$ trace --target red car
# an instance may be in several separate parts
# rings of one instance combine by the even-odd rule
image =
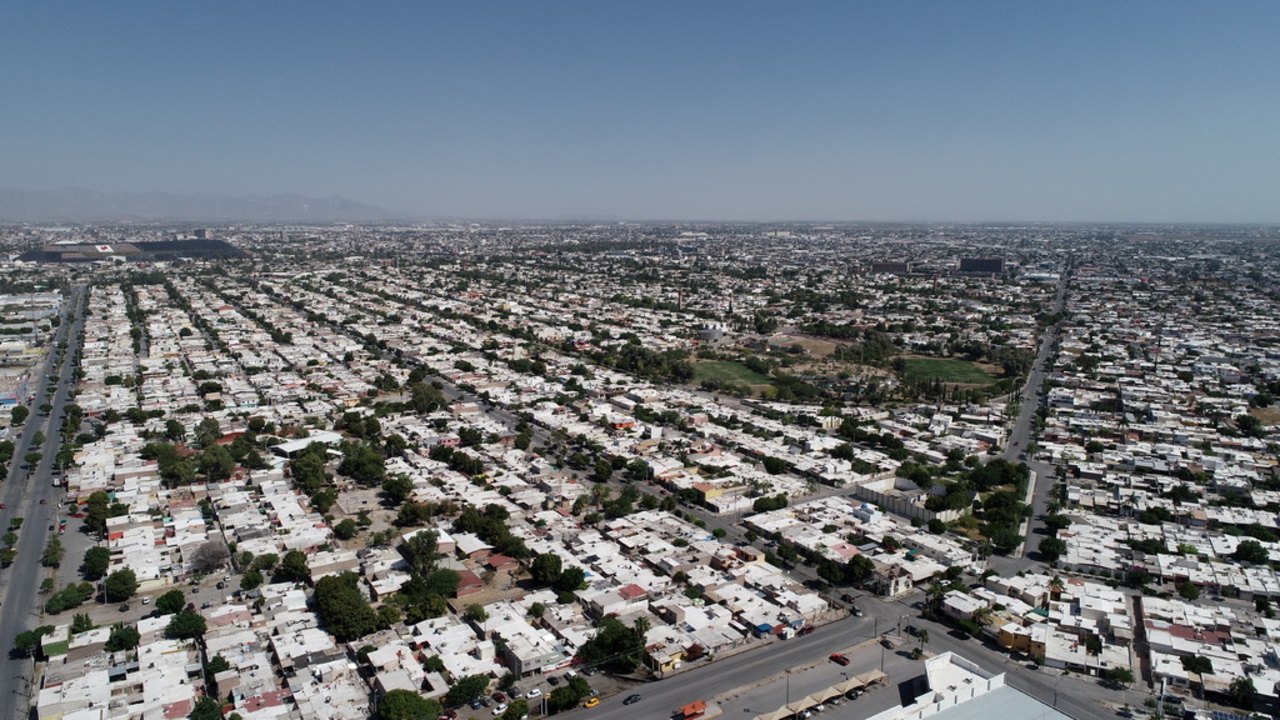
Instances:
[[[816,629],[815,626],[807,625],[801,629],[798,633],[799,636],[806,636],[813,633]]]
[[[842,666],[846,666],[850,664],[850,660],[845,655],[838,653],[834,653],[829,656],[830,660]]]

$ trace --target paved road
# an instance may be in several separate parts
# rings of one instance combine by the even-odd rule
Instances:
[[[876,691],[884,696],[830,708],[823,714],[843,718],[856,718],[898,704],[896,684],[922,673],[924,668],[896,650],[884,650],[872,640],[880,633],[895,633],[900,619],[931,631],[927,648],[931,653],[956,652],[991,672],[1006,673],[1006,683],[1080,720],[1104,720],[1115,717],[1115,710],[1108,704],[1122,700],[1120,694],[1102,687],[1094,680],[1062,675],[1054,671],[1033,670],[972,639],[965,640],[950,636],[944,626],[917,618],[901,603],[870,602],[865,618],[850,617],[822,627],[808,637],[780,641],[655,682],[640,685],[603,700],[597,709],[572,711],[566,715],[603,720],[668,719],[676,708],[693,701],[719,699],[738,718],[749,718],[785,703],[788,684],[792,701],[831,683],[842,670],[858,674],[882,665],[890,675],[890,688]],[[840,671],[826,665],[828,656],[834,652],[848,653],[853,663]],[[643,697],[638,704],[624,706],[621,701],[634,691]],[[897,650],[914,648],[915,640],[909,642]],[[1127,700],[1138,704],[1136,692]]]
[[[74,286],[48,356],[40,368],[40,378],[35,388],[32,413],[21,436],[15,443],[17,447],[10,476],[0,489],[0,499],[8,508],[0,513],[6,525],[12,517],[24,517],[15,563],[0,573],[3,590],[3,604],[0,608],[0,650],[8,653],[17,634],[40,625],[38,586],[46,572],[39,561],[49,536],[48,525],[57,522],[57,507],[63,491],[52,486],[50,479],[55,456],[60,447],[62,411],[74,382],[71,358],[83,332],[85,297],[85,285]],[[29,701],[32,661],[10,661],[10,672],[0,673],[0,717],[11,718],[26,715]],[[55,371],[56,344],[67,339],[69,347],[58,372],[55,395],[50,402],[45,399],[49,373]],[[34,467],[23,467],[22,455],[33,450],[44,455]],[[38,429],[47,435],[43,447],[33,447],[31,440]],[[53,407],[49,414],[39,412],[38,406],[47,402]],[[65,322],[71,308],[76,308],[76,323]]]
[[[1062,323],[1057,323],[1044,331],[1031,373],[1022,392],[1022,405],[1002,455],[1007,461],[1022,461],[1027,447],[1035,439],[1034,432],[1037,413],[1043,402],[1042,391],[1047,369],[1052,359],[1052,351]],[[1033,517],[1025,524],[1026,536],[1020,553],[1014,553],[1009,556],[992,556],[990,566],[1005,576],[1032,569],[1038,564],[1030,557],[1037,549],[1038,543],[1044,532],[1042,519],[1050,502],[1052,489],[1056,479],[1053,466],[1026,456],[1025,461],[1034,474],[1034,486],[1030,488]],[[1063,312],[1070,276],[1065,272],[1060,281],[1051,313]]]

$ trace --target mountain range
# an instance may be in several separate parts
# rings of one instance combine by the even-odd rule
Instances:
[[[393,220],[398,216],[382,208],[340,197],[312,198],[290,193],[266,196],[248,195],[202,194],[182,195],[163,192],[133,193],[105,193],[79,188],[38,191],[0,188],[0,221],[17,222],[69,221],[74,222],[137,221],[158,220],[204,222],[369,222]]]

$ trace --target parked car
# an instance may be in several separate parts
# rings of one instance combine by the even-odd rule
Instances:
[[[491,697],[493,700],[501,704],[505,704],[507,702],[507,698],[505,694],[501,692],[496,692],[491,695]]]
[[[632,694],[623,700],[623,705],[628,705],[633,704],[641,700],[641,695],[637,694]]]
[[[457,712],[453,710],[444,710],[439,716],[438,720],[457,720]]]
[[[553,686],[558,686],[560,683],[560,679],[555,676],[549,676],[547,679],[548,683]]]
[[[542,689],[536,687],[529,690],[525,696],[529,699],[536,699],[542,697]]]
[[[506,703],[500,703],[495,705],[491,711],[493,716],[500,716],[506,711],[508,707]]]
[[[479,710],[482,706],[481,698],[477,698],[472,700],[469,704],[472,710]]]
[[[583,707],[588,709],[597,707],[600,703],[599,697],[590,697],[583,703]]]
[[[806,636],[812,634],[816,629],[816,627],[811,625],[806,625],[798,632],[798,636]]]
[[[834,653],[829,656],[830,660],[842,666],[846,666],[850,664],[850,661],[848,657],[840,653]]]

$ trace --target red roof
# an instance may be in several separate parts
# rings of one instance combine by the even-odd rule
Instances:
[[[618,592],[621,597],[626,600],[633,600],[644,596],[648,593],[645,589],[635,584],[629,584],[619,588]]]

